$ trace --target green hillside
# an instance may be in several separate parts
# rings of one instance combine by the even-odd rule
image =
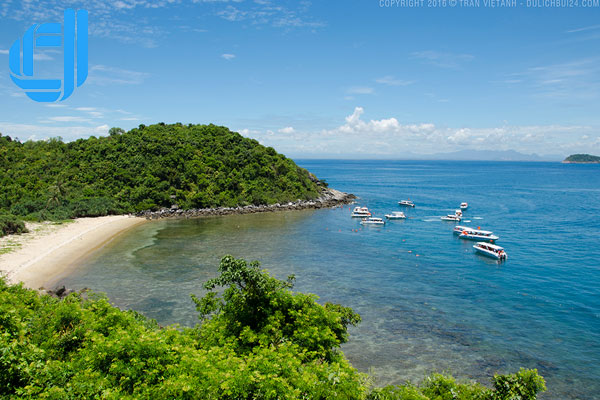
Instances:
[[[159,124],[139,127],[128,132],[113,127],[107,137],[92,137],[67,143],[59,139],[22,143],[0,135],[0,213],[40,219],[57,219],[123,213],[170,206],[177,203],[181,208],[196,208],[276,203],[317,197],[320,191],[320,183],[305,170],[271,148],[260,145],[256,140],[246,138],[224,127],[211,125]]]
[[[562,162],[567,163],[600,163],[600,157],[588,154],[574,154],[569,156]]]

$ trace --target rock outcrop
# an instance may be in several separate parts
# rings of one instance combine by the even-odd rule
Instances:
[[[329,188],[324,188],[320,196],[313,200],[298,200],[294,202],[284,203],[279,203],[268,205],[250,205],[234,207],[225,207],[194,209],[187,209],[185,210],[174,207],[170,208],[165,208],[155,211],[148,210],[137,213],[136,216],[149,219],[172,218],[189,218],[205,216],[214,216],[236,214],[244,214],[264,212],[328,208],[350,203],[356,198],[356,196],[333,189]]]

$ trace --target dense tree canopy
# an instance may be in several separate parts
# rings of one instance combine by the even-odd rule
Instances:
[[[578,163],[600,163],[600,157],[588,154],[574,154],[569,156],[563,161],[565,162]]]
[[[202,322],[194,328],[163,327],[135,312],[125,312],[111,306],[106,298],[89,294],[72,294],[62,300],[14,285],[9,285],[0,277],[0,397],[9,399],[26,398],[53,399],[273,399],[426,400],[533,400],[545,389],[544,381],[535,370],[522,370],[515,374],[494,376],[491,389],[475,383],[459,383],[451,377],[435,374],[425,379],[420,385],[409,384],[372,389],[369,377],[355,370],[338,349],[348,338],[347,327],[360,321],[359,317],[350,309],[339,305],[318,305],[316,296],[292,292],[292,280],[280,281],[260,270],[258,264],[225,256],[220,265],[221,275],[205,285],[210,291],[202,298],[194,298]],[[214,291],[219,286],[225,290]]]
[[[169,206],[176,204],[183,208],[197,208],[254,204],[265,204],[315,198],[320,192],[317,180],[289,159],[275,151],[226,128],[213,125],[161,124],[138,127],[127,132],[117,128],[111,129],[107,137],[92,137],[65,143],[59,138],[21,143],[6,136],[0,136],[0,213],[40,219],[57,219],[131,212]]]

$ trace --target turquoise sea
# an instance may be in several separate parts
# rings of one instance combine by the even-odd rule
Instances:
[[[258,261],[276,277],[297,276],[297,290],[317,293],[323,301],[335,301],[352,307],[364,317],[361,325],[351,330],[351,340],[342,350],[356,367],[375,376],[379,384],[418,380],[431,371],[450,371],[457,377],[486,381],[496,372],[514,372],[520,367],[537,368],[546,379],[549,390],[542,399],[600,399],[600,165],[576,165],[559,163],[299,160],[299,164],[327,180],[331,187],[358,195],[357,205],[367,205],[378,217],[390,211],[404,210],[410,219],[390,222],[380,228],[361,228],[358,219],[351,219],[349,206],[333,209],[205,218],[190,220],[163,220],[136,227],[91,256],[83,265],[59,283],[74,288],[88,287],[106,293],[114,304],[142,312],[164,324],[194,325],[197,320],[190,293],[202,294],[201,283],[216,275],[219,260],[225,253]],[[510,259],[503,264],[473,253],[473,242],[463,241],[451,234],[454,224],[440,221],[440,216],[454,211],[463,200],[470,204],[462,224],[490,230],[501,237],[497,244],[504,246]],[[415,209],[402,209],[396,202],[410,197],[417,205]]]

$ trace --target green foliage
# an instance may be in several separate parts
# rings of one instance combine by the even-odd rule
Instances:
[[[538,375],[537,370],[526,370],[522,369],[516,374],[494,376],[492,389],[486,387],[477,383],[460,383],[450,376],[438,374],[433,374],[428,377],[418,386],[409,383],[399,386],[388,386],[372,390],[367,396],[367,400],[536,400],[538,394],[546,390],[544,379]]]
[[[563,161],[567,162],[580,163],[600,163],[600,157],[588,154],[574,154],[569,156]]]
[[[111,305],[104,296],[72,293],[62,300],[0,280],[0,398],[73,399],[255,399],[442,400],[535,400],[538,392],[545,390],[544,380],[533,370],[522,370],[514,375],[495,376],[492,389],[471,383],[459,383],[450,377],[434,374],[418,385],[409,384],[371,389],[366,375],[357,372],[338,349],[347,339],[347,327],[359,322],[360,318],[348,308],[337,305],[318,305],[315,296],[291,292],[293,279],[280,281],[259,270],[259,265],[227,256],[220,263],[221,276],[205,284],[210,292],[200,299],[193,298],[201,315],[201,324],[192,329],[164,328],[134,311],[122,311]],[[222,292],[214,292],[216,287],[225,287]]]
[[[8,215],[0,215],[0,237],[11,234],[19,234],[28,232],[23,222],[15,216],[10,214]]]
[[[546,390],[545,382],[543,378],[537,374],[537,370],[529,370],[521,369],[518,373],[510,375],[495,375],[493,379],[493,384],[495,391],[494,396],[494,400],[520,400],[535,399],[537,394]]]
[[[258,204],[268,204],[316,198],[320,191],[319,186],[306,170],[299,167],[291,160],[254,140],[246,138],[224,127],[209,125],[155,124],[125,132],[119,128],[111,128],[107,137],[81,139],[65,144],[60,138],[43,141],[30,141],[22,143],[0,134],[0,212],[40,219],[62,219],[132,212],[170,206],[175,203],[182,208],[196,208]]]
[[[289,277],[287,281],[282,281],[269,276],[267,272],[259,270],[259,262],[248,263],[242,259],[236,259],[231,256],[224,256],[220,264],[221,276],[206,282],[205,289],[212,290],[218,287],[226,287],[221,297],[210,291],[201,300],[193,296],[203,322],[199,331],[205,342],[218,343],[224,340],[233,344],[237,352],[248,353],[258,347],[293,347],[302,353],[305,360],[324,360],[328,362],[339,362],[343,359],[337,349],[348,340],[347,327],[360,323],[360,316],[349,308],[328,303],[323,306],[316,302],[318,296],[292,292],[294,276]]]

